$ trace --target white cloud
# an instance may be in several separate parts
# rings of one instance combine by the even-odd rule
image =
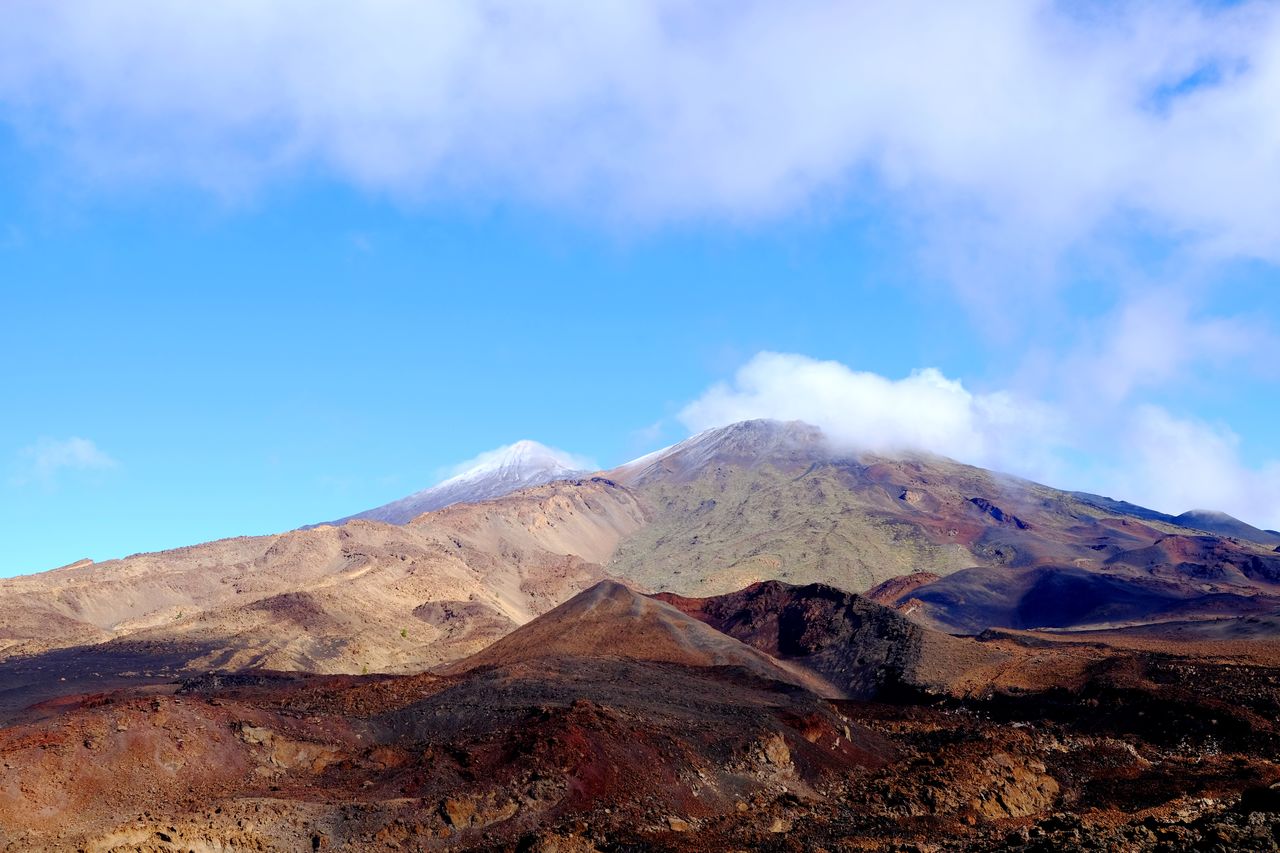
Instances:
[[[1154,405],[1110,405],[1089,410],[1003,391],[975,393],[934,369],[919,370],[898,380],[795,354],[761,353],[741,367],[730,382],[714,385],[681,411],[680,420],[692,431],[752,418],[797,419],[820,426],[834,441],[861,449],[883,452],[922,450],[1035,479],[1057,487],[1094,491],[1175,513],[1198,507],[1222,510],[1251,522],[1280,527],[1280,459],[1254,468],[1242,462],[1237,438],[1228,428],[1177,417]]]
[[[211,4],[176,4],[159,0],[88,0],[73,4],[17,0],[7,4],[0,39],[0,99],[7,119],[43,146],[57,145],[80,167],[110,180],[167,177],[231,193],[316,168],[368,189],[402,196],[495,194],[649,219],[770,217],[854,188],[884,190],[909,210],[944,221],[935,238],[958,244],[993,234],[1005,247],[1027,247],[1027,258],[1086,237],[1115,215],[1133,215],[1212,252],[1280,256],[1280,7],[1262,3],[1130,2],[1079,7],[1050,1],[1000,0],[979,5],[909,0],[888,5],[834,1],[585,3],[562,0],[318,3],[308,0],[228,0]]]
[[[18,454],[18,469],[13,481],[17,485],[35,483],[52,486],[60,473],[66,471],[99,471],[118,467],[118,462],[98,448],[92,440],[76,437],[61,439],[42,437],[33,444],[20,450]]]
[[[884,452],[908,449],[921,449],[983,465],[1025,470],[1050,463],[1052,447],[1058,442],[1056,421],[1048,406],[1004,391],[976,394],[932,368],[915,371],[904,379],[892,380],[873,373],[855,371],[836,361],[818,361],[798,354],[759,353],[736,372],[732,382],[717,384],[683,409],[679,419],[693,431],[753,418],[800,420],[821,426],[832,440],[862,449]]]

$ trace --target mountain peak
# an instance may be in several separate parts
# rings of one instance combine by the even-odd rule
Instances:
[[[1280,545],[1280,535],[1272,531],[1262,530],[1221,511],[1205,509],[1194,509],[1179,515],[1173,519],[1174,523],[1186,527],[1196,529],[1223,536],[1229,536],[1268,545]]]
[[[463,672],[484,666],[505,666],[565,658],[591,658],[608,657],[696,666],[738,667],[764,679],[793,683],[823,695],[843,698],[841,692],[825,680],[803,669],[791,667],[685,613],[668,602],[636,592],[624,584],[605,579],[473,655],[449,667],[452,672]]]
[[[1179,518],[1190,519],[1196,518],[1211,519],[1221,521],[1229,520],[1236,521],[1237,519],[1225,512],[1211,509],[1200,508],[1189,510],[1181,514]]]
[[[714,464],[753,466],[762,462],[772,462],[803,457],[810,460],[827,457],[831,453],[829,443],[820,428],[804,422],[757,419],[738,422],[705,430],[673,446],[630,462],[610,473],[624,483],[637,484],[660,475],[688,476]]]
[[[439,485],[494,473],[519,476],[520,472],[532,473],[540,471],[569,474],[581,472],[587,467],[574,456],[528,439],[524,439],[482,454],[472,461],[459,473]]]
[[[425,512],[437,510],[456,503],[467,503],[498,498],[523,488],[540,485],[557,480],[579,477],[592,467],[580,458],[529,439],[523,439],[481,454],[462,466],[460,472],[436,485],[387,504],[340,519],[338,524],[355,519],[366,519],[403,525]]]

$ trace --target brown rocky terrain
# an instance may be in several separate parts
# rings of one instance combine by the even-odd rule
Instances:
[[[684,606],[753,640],[749,646],[676,609],[606,582],[528,624],[494,647],[435,675],[365,676],[269,673],[210,674],[160,686],[93,693],[46,704],[28,722],[0,730],[0,849],[9,850],[673,850],[1275,850],[1280,836],[1280,657],[1246,660],[1223,648],[1164,646],[1145,650],[1016,633],[923,646],[892,630],[897,614],[835,590],[768,586]],[[1046,659],[1035,684],[895,695],[872,702],[822,697],[793,678],[797,666],[833,667],[810,649],[876,649],[880,642],[888,659],[956,655],[959,648],[993,646],[1008,660]],[[779,660],[761,649],[798,644],[801,652]],[[876,627],[869,634],[849,629],[854,615]],[[765,601],[782,604],[785,620],[772,619]],[[920,660],[920,671],[946,670]]]
[[[401,627],[421,629],[411,610],[427,601],[476,601],[519,625],[595,581],[618,540],[644,523],[644,514],[630,493],[600,478],[544,485],[491,503],[453,506],[403,526],[361,521],[269,536],[238,538],[96,564],[82,563],[50,572],[0,580],[0,618],[8,655],[78,644],[82,638],[104,639],[123,636],[236,637],[236,652],[260,656],[253,662],[280,667],[320,665],[333,654],[310,656],[307,645],[321,645],[288,630],[288,623],[303,621],[324,632],[318,613],[343,624],[334,634],[350,640],[361,633],[357,622],[386,619],[387,635],[396,635]],[[291,646],[271,637],[259,648],[255,622],[267,622],[302,642]],[[431,646],[430,638],[419,635],[414,647]],[[406,657],[405,662],[417,667],[422,661]]]
[[[781,661],[792,663],[825,677],[848,698],[889,699],[904,693],[959,691],[974,680],[986,684],[994,671],[1010,664],[1015,656],[990,644],[975,643],[920,626],[895,611],[854,594],[821,584],[797,587],[770,580],[741,591],[707,599],[689,599],[662,592],[655,596],[726,634]]]
[[[473,669],[482,666],[512,666],[556,656],[583,658],[620,658],[671,663],[695,667],[733,667],[763,679],[795,683],[829,698],[844,697],[844,689],[823,679],[812,666],[792,667],[775,655],[764,654],[730,634],[707,625],[660,598],[644,596],[615,581],[603,581],[550,612],[445,671]]]
[[[450,507],[401,526],[363,520],[264,537],[233,539],[99,564],[82,564],[41,574],[0,580],[0,715],[35,690],[46,694],[67,683],[121,684],[184,667],[194,670],[260,668],[317,672],[411,672],[468,655],[604,577],[602,566],[621,538],[645,523],[645,512],[630,492],[600,478],[543,485],[494,502]]]

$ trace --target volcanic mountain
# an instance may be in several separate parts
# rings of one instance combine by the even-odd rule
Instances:
[[[458,671],[483,666],[508,666],[562,658],[622,658],[703,667],[733,667],[763,679],[800,684],[820,695],[839,697],[843,692],[814,674],[811,667],[792,668],[723,632],[692,617],[663,600],[646,597],[617,582],[603,581],[453,667]]]
[[[167,679],[174,670],[266,668],[318,672],[411,672],[468,655],[603,578],[602,566],[622,538],[646,523],[644,510],[629,491],[600,478],[551,483],[488,502],[450,506],[402,526],[362,520],[277,535],[223,540],[178,550],[0,580],[0,712],[88,679],[101,684]]]
[[[389,503],[328,523],[340,524],[357,519],[375,520],[395,524],[404,524],[422,514],[459,503],[472,503],[504,496],[521,489],[563,479],[577,478],[585,474],[576,461],[568,455],[531,440],[522,440],[486,454],[472,467],[434,486]]]
[[[1169,515],[1124,501],[1083,492],[1071,492],[1072,496],[1085,503],[1113,514],[1151,521],[1157,521],[1180,528],[1234,538],[1265,545],[1280,545],[1280,531],[1260,529],[1223,512],[1205,509],[1191,510],[1178,515]]]
[[[425,513],[402,525],[362,519],[271,536],[239,538],[0,581],[0,713],[92,679],[104,683],[162,681],[176,671],[260,668],[335,673],[412,672],[462,659],[606,577],[642,590],[706,599],[768,580],[865,592],[922,625],[950,633],[979,634],[989,628],[1095,630],[1233,618],[1238,629],[1266,633],[1280,611],[1280,554],[1264,544],[1187,528],[1141,507],[1061,490],[925,454],[877,455],[832,446],[819,430],[806,424],[750,421],[706,432],[600,476],[563,479]],[[486,468],[475,477],[501,492],[521,478],[521,451],[511,465]],[[550,462],[534,466],[543,477],[564,472]]]
[[[926,594],[885,597],[927,623],[950,631],[975,632],[987,627],[1064,627],[1171,618],[1276,611],[1277,554],[1256,539],[1208,535],[1184,524],[1203,524],[1203,514],[1177,518],[1101,497],[1065,491],[926,454],[877,455],[841,449],[808,424],[751,421],[713,430],[608,473],[640,498],[652,521],[620,542],[607,571],[647,587],[692,596],[716,595],[767,579],[861,591],[928,575],[943,578]],[[1190,551],[1173,543],[1198,538],[1203,543]],[[1018,603],[1021,589],[1031,595],[1025,606]],[[929,589],[912,579],[911,591]],[[1054,589],[1072,590],[1071,595],[1055,596]]]

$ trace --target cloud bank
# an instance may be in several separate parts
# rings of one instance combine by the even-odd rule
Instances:
[[[338,3],[288,0],[178,4],[157,0],[86,0],[72,4],[17,0],[7,4],[0,39],[0,116],[27,139],[106,180],[173,180],[236,194],[284,177],[317,173],[396,197],[492,195],[660,221],[710,217],[737,220],[783,215],[853,189],[889,195],[910,210],[971,222],[1040,246],[1070,244],[1117,216],[1132,217],[1210,252],[1278,258],[1280,237],[1280,7],[1264,3],[1137,2],[1089,4],[1003,0],[975,5],[913,0],[890,4],[847,3],[836,0],[597,3],[539,0]]]
[[[730,381],[714,385],[680,411],[679,418],[692,432],[751,418],[797,419],[820,426],[833,440],[850,447],[885,453],[920,450],[1036,479],[1056,487],[1098,492],[1175,514],[1196,507],[1221,510],[1261,526],[1280,528],[1280,459],[1255,468],[1242,462],[1236,437],[1227,427],[1178,417],[1154,405],[1116,406],[1106,418],[1075,412],[1070,406],[1003,391],[975,393],[934,369],[919,370],[900,380],[853,370],[840,362],[815,360],[800,354],[760,353],[740,368]]]

